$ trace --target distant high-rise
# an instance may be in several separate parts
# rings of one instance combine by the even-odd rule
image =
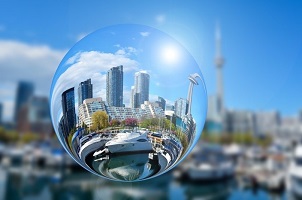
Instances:
[[[67,136],[74,127],[75,129],[76,123],[76,118],[75,107],[74,92],[74,88],[70,88],[62,93],[62,103],[63,119],[65,132],[65,136]]]
[[[106,98],[108,106],[123,107],[123,67],[121,64],[120,66],[114,67],[109,70],[108,70],[107,74],[106,83]]]
[[[224,105],[223,83],[223,79],[222,68],[224,64],[224,59],[221,52],[221,39],[220,28],[218,24],[217,23],[216,32],[216,50],[215,63],[217,70],[217,109],[220,116],[222,116],[223,115]]]
[[[159,104],[159,108],[160,106],[163,110],[164,112],[166,108],[166,103],[165,99],[159,96],[158,97],[158,101],[155,102]]]
[[[150,78],[149,74],[145,71],[135,72],[135,79],[134,92],[133,99],[134,103],[133,107],[135,108],[139,108],[141,104],[144,104],[144,101],[149,101],[149,84]]]
[[[85,99],[92,98],[93,96],[93,85],[91,83],[91,79],[87,79],[87,80],[80,83],[78,87],[78,102],[79,106],[82,104]]]
[[[23,105],[26,104],[33,95],[34,91],[34,87],[33,83],[29,82],[22,81],[18,83],[16,96],[15,109],[14,117],[14,121],[17,122],[18,118],[18,115]]]
[[[175,110],[175,106],[173,105],[171,105],[167,104],[166,106],[166,110],[169,111],[174,111]]]
[[[31,132],[43,134],[51,134],[53,131],[50,116],[49,106],[48,99],[47,97],[46,97],[35,96],[31,97],[27,103],[22,106],[18,115],[17,125],[17,129],[20,133]]]
[[[176,100],[175,103],[175,115],[181,118],[182,118],[187,114],[188,110],[188,100],[183,98],[180,98]]]

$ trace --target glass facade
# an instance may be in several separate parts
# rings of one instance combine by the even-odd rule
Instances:
[[[62,103],[63,117],[63,121],[65,129],[65,135],[68,135],[72,129],[76,126],[76,118],[75,107],[74,92],[74,88],[70,88],[62,93]]]
[[[91,83],[91,79],[87,79],[87,80],[80,83],[78,87],[78,104],[81,105],[85,99],[92,98],[93,98],[93,85]]]
[[[110,69],[107,73],[106,84],[106,99],[109,106],[123,107],[123,67],[121,64],[120,66],[114,67]]]

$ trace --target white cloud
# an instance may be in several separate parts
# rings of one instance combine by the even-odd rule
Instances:
[[[114,45],[115,47],[119,48],[116,52],[115,54],[120,55],[124,55],[128,57],[130,57],[132,55],[137,55],[140,51],[133,47],[122,47],[118,44]]]
[[[0,40],[0,80],[4,82],[6,81],[15,82],[22,80],[27,80],[31,81],[36,85],[36,89],[45,91],[44,94],[48,94],[52,77],[60,61],[63,57],[66,51],[59,50],[55,50],[45,45],[33,45],[17,41],[9,40]]]
[[[150,35],[150,32],[140,32],[140,35],[144,37],[146,37]]]
[[[156,16],[155,19],[158,24],[163,24],[166,20],[166,16],[164,14],[160,14]]]
[[[35,89],[36,93],[48,96],[51,82],[54,73],[61,60],[65,54],[66,50],[57,50],[50,47],[46,45],[38,45],[28,44],[20,41],[10,40],[0,40],[0,101],[4,102],[4,118],[8,120],[12,119],[13,113],[14,98],[16,91],[16,83],[21,80],[25,80],[33,82],[35,85]]]
[[[52,106],[54,109],[54,117],[60,117],[61,108],[61,94],[66,90],[72,87],[75,87],[75,91],[77,91],[77,87],[79,83],[90,78],[91,78],[93,86],[94,97],[102,97],[105,101],[106,93],[106,72],[111,68],[119,65],[123,65],[123,72],[137,71],[139,68],[139,64],[138,62],[127,57],[127,53],[123,54],[122,51],[114,54],[110,53],[104,53],[96,51],[90,51],[88,52],[81,52],[76,54],[69,59],[67,61],[64,65],[70,65],[68,69],[59,77],[54,88],[54,92],[52,98]],[[59,118],[54,118],[55,124],[58,122]],[[77,92],[75,92],[75,98],[77,102]],[[126,48],[130,51],[132,49]]]

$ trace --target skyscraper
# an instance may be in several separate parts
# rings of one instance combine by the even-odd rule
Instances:
[[[76,118],[75,107],[74,92],[74,88],[70,88],[62,93],[62,105],[63,117],[63,121],[65,132],[65,136],[68,136],[73,127],[74,129],[76,125]]]
[[[14,120],[16,123],[18,119],[18,115],[20,111],[20,110],[24,104],[26,104],[33,95],[34,91],[34,87],[33,83],[29,82],[22,81],[18,83],[17,90],[15,106]]]
[[[31,131],[35,133],[46,134],[51,134],[53,131],[50,116],[49,106],[48,99],[47,97],[36,96],[32,96],[27,103],[22,106],[18,114],[17,127],[18,132],[23,133]]]
[[[108,106],[123,107],[123,67],[121,64],[120,66],[114,67],[109,70],[108,69],[106,80],[106,98]]]
[[[92,98],[93,96],[93,85],[91,83],[91,79],[87,79],[87,80],[80,83],[78,87],[78,102],[79,106],[82,104],[85,99]]]
[[[139,108],[141,104],[145,103],[143,102],[145,101],[149,101],[149,84],[150,78],[149,74],[145,71],[135,72],[135,78],[134,93],[133,97],[134,103],[133,107],[135,108]]]
[[[163,110],[164,112],[166,107],[166,102],[164,98],[159,96],[158,97],[158,101],[155,102],[159,104],[159,108],[160,106]]]
[[[188,100],[183,98],[180,98],[176,100],[175,103],[175,115],[181,118],[182,118],[187,114],[188,110]]]

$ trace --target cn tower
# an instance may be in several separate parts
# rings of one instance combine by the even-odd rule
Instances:
[[[191,112],[192,102],[193,89],[194,85],[198,85],[198,83],[196,79],[196,78],[200,78],[200,79],[202,78],[198,75],[200,74],[195,73],[190,75],[189,74],[189,78],[188,76],[190,82],[189,87],[187,99],[188,103],[188,108],[187,115],[190,116],[191,116]]]
[[[223,101],[224,103],[223,86],[223,81],[222,68],[224,63],[224,59],[221,52],[221,37],[219,24],[217,22],[216,31],[216,48],[215,63],[217,70],[217,110],[219,115],[222,116],[223,114],[224,108]]]

